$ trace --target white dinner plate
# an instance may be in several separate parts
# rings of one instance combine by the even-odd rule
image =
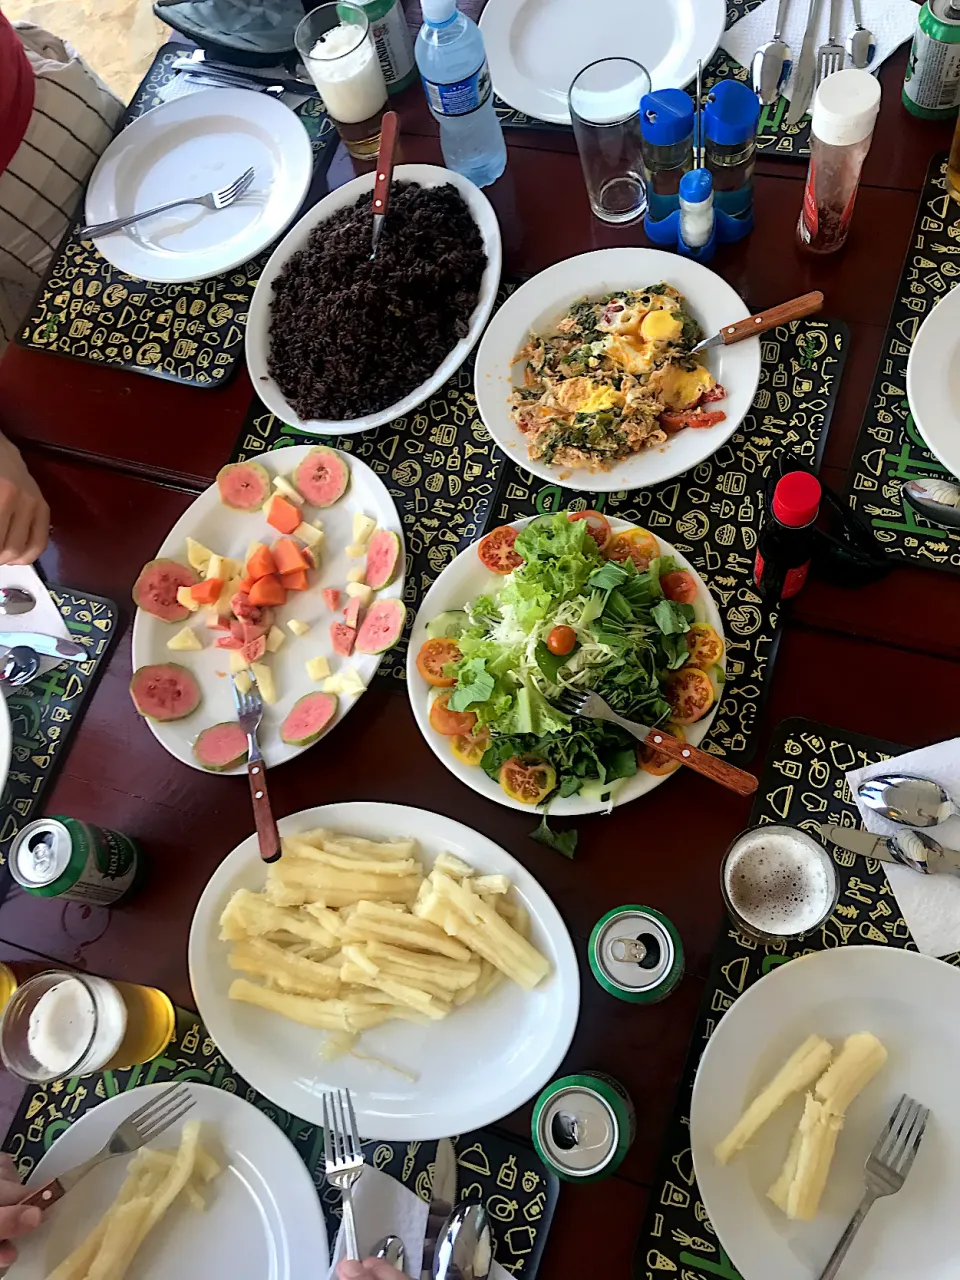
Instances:
[[[812,1280],[820,1274],[863,1194],[863,1164],[902,1094],[906,1093],[931,1109],[932,1114],[913,1168],[901,1192],[873,1208],[842,1266],[843,1280],[956,1280],[960,1246],[960,1099],[956,1088],[960,1065],[960,970],[942,961],[890,946],[849,946],[805,956],[781,965],[745,992],[722,1017],[701,1059],[694,1087],[690,1129],[696,1178],[710,1222],[743,1280]],[[778,1173],[804,1106],[801,1095],[789,1100],[726,1167],[716,1164],[712,1148],[729,1132],[749,1102],[809,1035],[818,1033],[837,1045],[850,1033],[873,1032],[888,1049],[889,1060],[847,1113],[819,1213],[813,1222],[790,1222],[765,1196]]]
[[[911,347],[907,368],[907,394],[910,410],[919,433],[931,451],[955,478],[960,476],[960,288],[954,286],[935,306],[919,329]]]
[[[285,229],[299,209],[311,180],[313,164],[310,139],[296,114],[267,95],[231,88],[209,88],[162,104],[137,119],[119,133],[103,153],[90,179],[85,198],[85,217],[88,225],[118,218],[183,197],[201,195],[228,186],[252,166],[256,172],[250,188],[228,208],[216,211],[200,204],[184,205],[95,240],[97,250],[114,266],[135,277],[153,282],[182,283],[203,279],[238,267],[273,242]]]
[[[177,1280],[202,1276],[214,1280],[297,1280],[326,1273],[328,1250],[326,1230],[317,1192],[305,1165],[284,1133],[256,1107],[227,1091],[191,1082],[188,1087],[196,1103],[186,1118],[202,1121],[202,1142],[225,1167],[206,1190],[207,1210],[200,1214],[179,1197],[142,1246],[126,1280]],[[21,1255],[8,1274],[10,1280],[43,1280],[85,1237],[111,1205],[125,1177],[130,1160],[120,1156],[93,1170],[45,1215],[45,1225],[17,1242]],[[99,1103],[64,1131],[33,1171],[26,1186],[36,1187],[93,1156],[128,1115],[170,1086],[157,1084],[126,1091]],[[176,1149],[181,1127],[174,1126],[148,1145],[157,1149]]]
[[[467,1003],[442,1021],[425,1025],[394,1021],[363,1033],[358,1047],[366,1054],[378,1055],[417,1076],[412,1082],[388,1067],[347,1056],[327,1063],[318,1056],[324,1033],[227,997],[235,973],[227,964],[228,945],[219,941],[219,918],[230,896],[240,887],[260,891],[265,875],[255,836],[249,837],[221,862],[198,902],[189,937],[189,975],[200,1015],[220,1050],[247,1081],[278,1105],[312,1123],[322,1124],[321,1096],[325,1090],[342,1086],[351,1089],[362,1136],[401,1141],[433,1139],[467,1131],[495,1122],[526,1102],[553,1076],[565,1055],[575,1030],[579,1005],[579,973],[570,936],[552,900],[522,865],[486,837],[446,817],[420,809],[383,803],[355,802],[318,807],[283,818],[278,825],[281,836],[321,827],[377,840],[415,837],[426,869],[444,851],[459,856],[485,874],[506,873],[531,919],[531,940],[551,961],[552,973],[530,993],[506,979],[490,995]]]
[[[742,299],[719,275],[685,257],[657,250],[629,247],[601,250],[563,260],[528,280],[499,307],[478,348],[475,370],[475,388],[479,411],[492,438],[513,462],[542,479],[573,490],[609,492],[638,489],[663,482],[689,470],[716,452],[733,434],[752,405],[760,377],[760,338],[752,338],[707,352],[704,363],[728,394],[712,408],[723,409],[727,419],[708,429],[686,428],[663,443],[614,464],[609,470],[566,469],[529,459],[526,440],[511,417],[509,398],[513,389],[522,385],[524,362],[516,357],[532,333],[549,332],[574,303],[585,298],[595,299],[622,289],[639,289],[662,280],[678,289],[706,335],[717,333],[722,326],[748,317],[750,313]]]
[[[488,0],[480,20],[495,92],[511,106],[538,120],[569,125],[568,92],[576,73],[595,60],[616,56],[628,57],[642,64],[650,75],[653,90],[686,86],[695,76],[699,59],[705,66],[716,50],[725,26],[726,12],[723,0],[660,0],[656,3],[639,4],[633,0]]]
[[[476,543],[461,552],[442,572],[426,595],[415,618],[407,655],[407,685],[414,716],[429,745],[440,760],[459,780],[480,794],[502,805],[531,813],[531,807],[511,798],[480,767],[466,764],[455,757],[450,749],[450,739],[436,732],[430,724],[429,713],[434,691],[421,676],[416,666],[417,655],[427,636],[426,626],[444,612],[464,609],[467,604],[481,594],[495,594],[503,586],[504,578],[486,569],[477,552]],[[687,570],[698,583],[698,595],[694,605],[697,621],[711,623],[722,639],[724,635],[721,617],[706,585],[695,568],[667,541],[657,535],[662,555],[673,557],[680,569]],[[614,794],[613,803],[620,806],[647,793],[673,775],[653,775],[640,769],[634,777],[625,779]],[[555,798],[550,804],[551,818],[606,812],[610,806],[606,802],[575,796]],[[710,711],[698,722],[685,728],[686,740],[697,746],[705,736],[716,714],[719,699],[715,699]],[[625,520],[610,519],[610,526],[614,534],[634,527]],[[512,528],[521,529],[530,523],[532,517],[512,522]],[[719,665],[725,669],[725,654]]]
[[[379,528],[395,531],[402,543],[396,578],[374,598],[402,598],[404,571],[403,536],[399,515],[383,482],[362,460],[346,453],[340,455],[351,469],[347,491],[333,507],[320,510],[305,504],[305,519],[319,518],[324,532],[320,570],[310,574],[317,584],[305,592],[289,593],[287,605],[276,611],[276,623],[287,637],[279,652],[263,658],[273,671],[279,696],[276,705],[265,704],[259,740],[267,768],[276,767],[307,749],[282,743],[278,733],[280,724],[300,696],[323,689],[306,673],[305,661],[322,654],[328,658],[333,674],[350,665],[368,687],[384,655],[355,654],[348,659],[335,656],[329,634],[330,624],[339,619],[324,603],[320,589],[330,586],[345,591],[348,571],[365,562],[346,557],[346,547],[352,543],[352,516],[359,511],[375,519]],[[203,701],[193,714],[181,720],[165,722],[145,720],[159,742],[180,761],[200,770],[191,748],[201,730],[218,723],[237,720],[229,671],[229,651],[213,647],[216,632],[207,630],[197,614],[180,623],[167,623],[137,608],[133,631],[132,652],[134,670],[149,664],[178,663],[192,670],[200,685]],[[244,562],[249,543],[259,540],[269,544],[281,535],[268,525],[262,512],[246,513],[223,505],[215,482],[184,512],[158,550],[155,558],[171,558],[185,564],[187,535],[215,552]],[[289,477],[311,446],[297,446],[266,452],[253,459],[274,475]],[[193,626],[204,645],[202,652],[168,650],[167,642],[183,626]],[[330,732],[356,703],[357,696],[339,694],[337,712],[324,733]],[[312,626],[304,637],[294,637],[285,624],[292,617]],[[229,772],[246,774],[245,764]]]
[[[260,276],[251,303],[246,331],[246,357],[249,374],[258,394],[270,411],[284,422],[308,434],[351,434],[378,427],[416,409],[450,378],[473,349],[493,310],[500,281],[501,261],[501,238],[496,214],[485,195],[470,180],[442,167],[422,164],[408,164],[395,167],[393,181],[418,183],[427,188],[453,184],[467,205],[480,231],[487,259],[477,302],[470,320],[467,334],[449,351],[433,375],[399,401],[379,411],[344,420],[301,420],[282,394],[268,368],[273,283],[291,256],[305,246],[314,228],[374,188],[375,171],[364,174],[338,188],[305,213],[276,248]],[[378,358],[375,346],[370,353],[372,362]]]

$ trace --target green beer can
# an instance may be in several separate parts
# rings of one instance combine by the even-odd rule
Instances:
[[[909,56],[902,94],[903,105],[915,116],[926,119],[948,119],[956,115],[960,104],[960,0],[926,0],[919,12],[918,27]]]
[[[667,918],[652,908],[639,905],[628,905],[613,909],[601,918],[592,931],[588,946],[588,957],[591,970],[598,983],[606,992],[627,1003],[652,1004],[664,999],[677,987],[684,973],[684,954],[678,931]]]
[[[532,1137],[537,1154],[545,1165],[561,1179],[569,1182],[592,1183],[612,1175],[621,1164],[634,1139],[636,1131],[636,1115],[633,1103],[625,1088],[614,1077],[598,1072],[583,1072],[556,1080],[543,1091],[535,1104],[532,1122]]]
[[[142,858],[140,846],[125,834],[87,824],[64,815],[35,820],[22,829],[12,843],[8,857],[8,865],[12,876],[27,892],[40,897],[64,899],[102,906],[114,905],[130,893],[138,881]]]

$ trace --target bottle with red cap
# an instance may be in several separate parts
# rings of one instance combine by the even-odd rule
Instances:
[[[784,475],[776,485],[772,502],[772,513],[760,531],[754,570],[755,582],[761,595],[770,603],[796,596],[806,581],[812,550],[815,523],[819,510],[822,489],[816,477],[807,471],[793,471]]]

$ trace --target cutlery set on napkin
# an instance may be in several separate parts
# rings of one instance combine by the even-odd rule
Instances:
[[[88,662],[92,655],[87,647],[72,640],[61,613],[35,570],[30,566],[1,566],[0,571],[0,686],[21,686],[63,662]]]

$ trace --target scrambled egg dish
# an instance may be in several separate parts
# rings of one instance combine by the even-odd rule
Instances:
[[[529,457],[570,468],[608,469],[613,463],[666,440],[668,435],[687,427],[709,427],[725,418],[724,412],[703,407],[724,397],[725,391],[690,352],[702,335],[697,323],[685,310],[682,294],[663,282],[638,290],[626,290],[593,302],[585,300],[574,305],[549,336],[533,336],[517,357],[526,361],[523,386],[511,395],[512,416],[527,440]]]

